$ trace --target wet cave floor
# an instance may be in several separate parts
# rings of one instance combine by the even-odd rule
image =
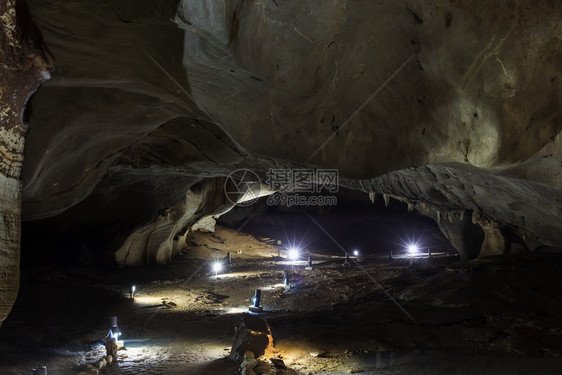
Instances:
[[[344,256],[313,254],[313,270],[304,270],[305,262],[290,262],[278,256],[274,246],[250,236],[219,227],[216,234],[197,232],[191,239],[191,247],[182,252],[170,266],[116,269],[69,269],[54,271],[36,267],[23,273],[20,294],[13,311],[0,330],[0,374],[31,374],[31,369],[46,364],[50,374],[76,374],[105,355],[102,338],[107,334],[109,317],[118,316],[126,349],[120,351],[116,362],[102,369],[100,374],[238,374],[238,364],[228,359],[235,327],[240,323],[242,313],[247,311],[255,289],[262,289],[263,317],[269,322],[275,341],[275,347],[288,369],[270,369],[270,374],[500,374],[554,374],[562,370],[562,325],[559,320],[562,309],[562,256],[553,254],[523,254],[477,260],[464,264],[448,254],[391,259],[386,255],[367,256],[359,262],[351,258],[351,266],[342,266]],[[223,261],[227,251],[232,252],[233,264],[216,277],[210,270],[212,261]],[[291,271],[293,285],[290,290],[283,287],[283,270]],[[137,288],[134,301],[128,298],[131,284]],[[403,312],[385,293],[382,288],[408,313]]]

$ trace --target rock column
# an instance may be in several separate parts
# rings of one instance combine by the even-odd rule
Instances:
[[[0,175],[0,325],[9,313],[18,293],[19,281],[21,201],[22,197],[20,176],[23,159],[24,146],[28,125],[24,123],[24,114],[28,100],[42,82],[48,79],[52,58],[44,46],[39,32],[32,22],[25,2],[21,0],[5,0],[0,2]]]

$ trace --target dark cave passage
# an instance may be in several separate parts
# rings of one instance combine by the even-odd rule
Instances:
[[[351,252],[359,249],[366,255],[388,255],[390,251],[396,254],[404,254],[410,244],[417,244],[421,253],[426,251],[453,253],[457,252],[441,232],[435,221],[417,212],[409,212],[406,204],[395,200],[387,207],[382,199],[377,200],[373,205],[365,194],[344,190],[337,196],[339,204],[332,206],[272,206],[267,203],[267,198],[262,198],[249,206],[236,207],[218,219],[217,224],[235,230],[250,234],[257,238],[268,239],[275,242],[280,240],[284,249],[293,245],[320,255],[342,255],[341,246]],[[113,229],[108,223],[99,230],[91,230],[84,222],[88,217],[82,211],[91,207],[87,204],[54,218],[23,223],[22,250],[22,267],[43,264],[80,267],[97,266],[114,267],[115,239],[124,239],[123,233],[119,235],[120,225],[129,230],[122,221]],[[327,237],[323,230],[328,231],[333,238]]]

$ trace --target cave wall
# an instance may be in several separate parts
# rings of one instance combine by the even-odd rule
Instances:
[[[115,1],[102,3],[34,0],[29,3],[32,14],[43,33],[56,60],[52,80],[34,97],[32,114],[33,130],[29,135],[26,161],[23,172],[24,220],[38,219],[58,214],[80,202],[91,193],[113,163],[124,153],[134,156],[137,143],[159,127],[183,120],[186,126],[201,115],[197,108],[149,58],[153,56],[164,69],[175,77],[177,83],[189,90],[188,78],[180,64],[182,33],[169,19],[174,16],[177,3],[173,1]]]
[[[455,218],[452,220],[448,220],[448,217],[438,221],[439,228],[459,254],[462,261],[468,261],[476,258],[480,256],[484,256],[487,253],[482,251],[485,239],[485,233],[482,227],[478,224],[473,222],[472,213],[469,211],[461,217]],[[501,248],[500,254],[504,252],[506,248]]]
[[[509,169],[518,177],[529,178],[559,188],[561,173],[548,173],[559,166],[559,156],[546,154],[531,168],[517,169],[548,147],[559,150],[561,76],[561,49],[560,4],[551,0],[491,3],[477,1],[385,2],[333,0],[327,1],[207,1],[189,0],[160,2],[120,0],[95,6],[85,1],[76,2],[33,0],[30,8],[57,59],[53,78],[35,97],[33,121],[37,126],[29,138],[30,145],[24,173],[24,217],[29,220],[55,215],[86,198],[111,167],[122,165],[137,167],[119,160],[124,153],[136,154],[132,149],[161,127],[210,123],[219,128],[224,147],[210,156],[204,155],[209,145],[184,129],[181,136],[156,141],[175,148],[178,142],[200,151],[201,156],[223,172],[232,164],[255,155],[307,165],[337,168],[347,179],[371,178],[408,167],[454,161],[483,168]],[[153,168],[167,164],[167,157],[159,150],[150,154]],[[205,170],[193,160],[184,160],[178,169]]]
[[[54,76],[35,96],[23,178],[24,221],[47,218],[79,206],[88,196],[113,197],[138,196],[143,183],[154,176],[173,185],[182,180],[167,199],[160,199],[156,189],[144,197],[157,202],[126,224],[129,231],[158,219],[158,211],[181,204],[190,185],[202,179],[224,176],[239,168],[250,168],[263,177],[270,167],[291,166],[339,168],[342,184],[362,191],[392,194],[443,212],[472,210],[519,234],[549,245],[559,245],[561,172],[560,132],[562,125],[560,106],[562,51],[561,4],[553,1],[485,2],[472,0],[384,2],[335,0],[285,1],[164,0],[156,3],[144,0],[118,0],[96,5],[86,1],[32,0],[30,9],[56,58]],[[408,168],[451,169],[454,173],[437,173],[435,178],[421,170],[412,174]],[[106,224],[124,217],[121,213],[107,216]]]
[[[254,153],[338,168],[349,178],[368,178],[406,167],[445,162],[461,162],[480,167],[504,167],[527,160],[552,141],[560,131],[561,49],[560,3],[552,1],[493,2],[473,1],[424,1],[386,2],[334,0],[326,1],[284,1],[276,5],[273,1],[237,2],[184,0],[179,16],[185,29],[184,65],[192,73],[191,88],[196,102],[215,116],[244,147]],[[330,136],[334,139],[313,156],[314,151]],[[270,136],[264,141],[261,133],[264,128]],[[234,10],[227,5],[238,4]],[[353,121],[345,123],[354,114]]]
[[[376,178],[350,182],[353,187],[361,190],[378,192],[421,207],[420,211],[440,222],[447,220],[454,222],[464,221],[468,213],[473,212],[472,221],[482,227],[486,234],[483,245],[488,249],[482,255],[501,254],[506,252],[509,242],[505,237],[517,236],[523,241],[528,239],[538,240],[543,244],[556,247],[562,240],[562,191],[558,188],[550,187],[544,184],[512,177],[507,173],[482,169],[462,164],[451,164],[431,165],[392,172]],[[462,225],[454,232],[462,238]],[[449,226],[448,230],[452,231],[455,227]],[[442,232],[447,235],[446,229]]]
[[[21,208],[22,199],[20,175],[24,156],[25,137],[29,124],[24,123],[24,113],[28,99],[37,89],[40,84],[49,78],[51,57],[43,43],[39,32],[31,21],[27,5],[22,1],[8,0],[0,3],[0,62],[2,66],[0,72],[0,240],[0,324],[5,320],[16,298],[19,286],[20,236]]]
[[[166,264],[171,261],[178,248],[177,242],[180,236],[184,236],[191,226],[204,217],[221,214],[229,210],[233,205],[226,196],[224,187],[225,183],[225,178],[213,178],[204,180],[190,187],[185,196],[185,201],[180,204],[170,208],[163,212],[151,223],[136,229],[124,242],[122,246],[115,252],[115,259],[119,265],[138,266],[148,264]]]
[[[236,169],[249,168],[264,179],[268,168],[315,167],[338,168],[343,185],[353,189],[391,195],[454,219],[466,210],[475,213],[486,232],[487,254],[496,252],[507,234],[554,247],[562,247],[561,100],[562,33],[560,1],[483,2],[474,0],[385,2],[336,0],[280,1],[118,0],[96,4],[83,0],[30,0],[30,10],[55,58],[53,77],[35,94],[30,115],[32,130],[27,137],[23,172],[23,220],[34,220],[57,216],[71,219],[102,205],[83,225],[97,228],[123,222],[117,238],[125,239],[138,229],[162,220],[161,212],[184,203],[186,191],[198,181],[225,176]],[[20,119],[4,109],[2,126],[3,164],[11,166],[4,172],[2,204],[7,214],[2,233],[7,233],[7,269],[15,270],[19,216],[19,177],[24,130]],[[2,72],[6,79],[26,86],[26,71],[34,71],[33,82],[47,79],[29,66],[47,66],[45,54],[26,54],[7,38],[2,47],[4,65],[27,68]],[[31,89],[19,90],[13,98],[8,84],[2,92],[2,105],[20,114]],[[13,12],[2,18],[4,34],[13,35]],[[124,213],[140,197],[148,203],[128,216]],[[164,193],[156,186],[169,186]]]
[[[186,206],[186,193],[199,184],[210,184],[237,169],[250,168],[264,181],[269,168],[338,168],[342,185],[366,192],[393,196],[451,223],[441,225],[450,238],[459,234],[455,221],[468,212],[485,233],[479,256],[505,253],[513,240],[530,249],[562,248],[562,162],[561,131],[562,3],[550,0],[490,2],[471,0],[404,1],[338,0],[229,0],[117,0],[99,3],[83,0],[29,0],[30,17],[23,1],[6,0],[0,4],[2,81],[0,107],[0,320],[5,318],[18,291],[20,220],[35,220],[58,216],[62,222],[81,216],[87,233],[119,223],[119,228],[104,234],[122,243],[109,246],[137,263],[168,262],[174,250],[173,239],[199,217],[215,213],[215,197],[221,197],[217,184],[210,195],[195,194],[193,204]],[[24,111],[30,95],[48,78],[52,66],[55,70]],[[46,44],[31,21],[35,19]]]

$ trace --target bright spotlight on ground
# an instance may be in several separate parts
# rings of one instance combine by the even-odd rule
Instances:
[[[418,251],[418,246],[414,244],[410,244],[408,247],[408,252],[411,253],[417,253]]]
[[[291,260],[297,260],[299,257],[299,250],[296,248],[290,248],[288,251],[288,258]]]
[[[359,251],[358,250],[354,250],[353,253],[353,254],[355,257],[359,256]]]
[[[221,272],[223,267],[222,263],[218,262],[214,262],[212,266],[212,269],[215,274],[217,274]]]

